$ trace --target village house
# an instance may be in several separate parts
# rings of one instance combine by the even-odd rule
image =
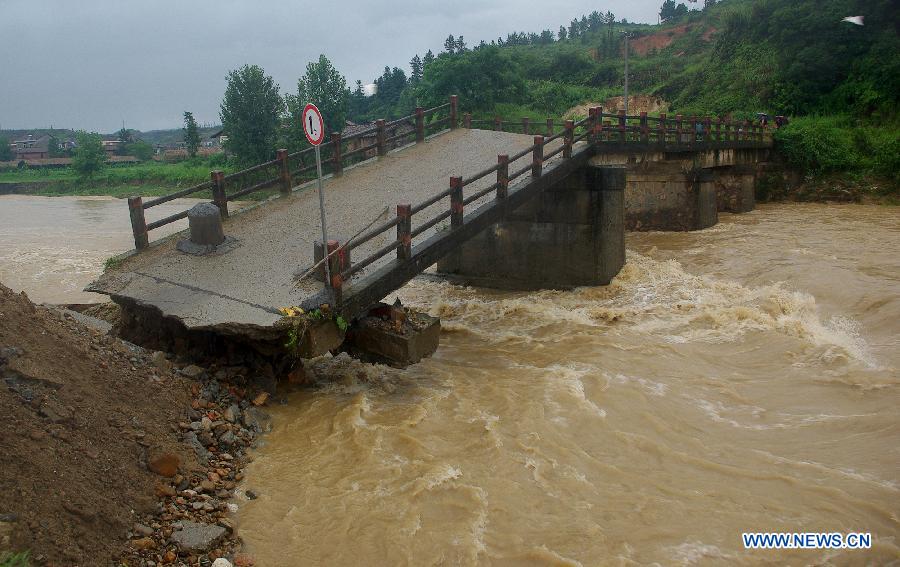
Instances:
[[[43,159],[49,157],[49,145],[50,137],[46,135],[36,138],[30,134],[23,140],[16,140],[9,145],[15,154],[15,160]]]

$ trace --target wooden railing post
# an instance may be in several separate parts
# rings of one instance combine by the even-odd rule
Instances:
[[[378,156],[382,156],[386,155],[385,134],[385,119],[377,119],[376,122],[376,147]]]
[[[619,141],[623,142],[627,141],[627,118],[624,110],[618,110],[618,119]]]
[[[416,143],[420,143],[424,141],[425,136],[424,121],[424,110],[422,107],[418,107],[415,109],[416,131]]]
[[[332,151],[332,170],[335,177],[341,176],[343,171],[342,164],[342,138],[341,133],[337,132],[331,133]]]
[[[450,129],[456,129],[458,125],[457,117],[458,103],[458,95],[450,95]]]
[[[326,253],[328,256],[328,263],[330,278],[329,284],[333,292],[335,303],[340,304],[342,297],[342,287],[343,279],[341,275],[341,271],[345,265],[343,258],[346,252],[342,251],[335,253],[340,247],[340,242],[336,240],[328,240],[326,248]]]
[[[543,153],[543,148],[544,140],[543,136],[539,135],[533,137],[534,144],[532,166],[532,177],[540,177],[542,173]]]
[[[683,118],[681,114],[676,114],[675,121],[676,143],[681,144],[683,141],[682,122]]]
[[[563,140],[564,142],[563,157],[567,159],[572,157],[574,134],[574,120],[566,120],[564,125],[565,131]]]
[[[464,213],[463,193],[462,178],[454,176],[450,178],[451,222],[451,228],[457,228],[462,226]]]
[[[279,163],[281,184],[280,191],[282,195],[290,194],[292,187],[292,182],[288,159],[288,149],[277,149],[276,156]]]
[[[595,107],[595,119],[592,127],[593,129],[593,138],[595,142],[599,141],[601,137],[603,129],[603,106]]]
[[[398,204],[396,208],[398,222],[397,225],[397,259],[402,260],[409,260],[411,256],[411,204]]]
[[[287,195],[291,192],[291,188],[295,185],[291,181],[291,169],[288,163],[287,154],[287,150],[281,149],[275,152],[275,157],[278,161],[278,167],[281,179],[281,195]]]
[[[647,112],[643,111],[640,114],[640,130],[641,142],[645,143],[649,142],[649,128],[648,121]]]
[[[469,129],[471,129],[471,125],[472,119],[471,113],[465,113],[464,116],[464,128]]]
[[[658,121],[658,139],[657,141],[664,144],[667,140],[667,134],[666,113],[660,113]]]
[[[530,120],[528,117],[524,117],[523,116],[522,121],[523,134],[529,134],[529,128]]]
[[[509,159],[508,154],[500,154],[498,157],[497,182],[497,199],[505,199],[508,194],[508,187],[509,181],[508,177],[509,173],[508,169]]]
[[[146,249],[149,245],[148,233],[141,196],[128,197],[128,204],[135,245],[136,250]]]
[[[502,122],[501,117],[497,116],[495,116],[494,121],[494,130],[497,131],[502,131]]]
[[[551,138],[554,134],[554,119],[552,118],[547,118],[547,122],[546,123],[547,127],[546,136]]]
[[[224,173],[220,170],[211,171],[213,203],[220,209],[220,215],[223,219],[228,217],[228,209],[226,191],[224,177]]]

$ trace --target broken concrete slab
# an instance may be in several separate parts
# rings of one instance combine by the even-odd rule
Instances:
[[[356,321],[348,332],[345,347],[353,354],[368,360],[387,363],[393,366],[405,367],[418,362],[434,353],[439,345],[440,329],[440,320],[429,315],[401,308],[403,313],[402,318],[371,314]],[[378,312],[378,307],[369,312]]]

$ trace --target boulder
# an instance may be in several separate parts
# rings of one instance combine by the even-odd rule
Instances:
[[[222,526],[197,523],[190,521],[183,521],[181,530],[173,533],[171,537],[171,542],[177,545],[180,551],[186,553],[201,554],[211,549],[218,544],[226,534],[226,529]]]

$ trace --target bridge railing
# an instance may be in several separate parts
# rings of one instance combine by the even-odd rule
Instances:
[[[450,176],[448,188],[439,191],[426,200],[414,205],[407,203],[397,204],[395,217],[344,243],[334,241],[328,242],[328,259],[332,277],[329,283],[339,303],[344,283],[375,263],[393,254],[397,260],[409,260],[412,256],[413,241],[432,229],[453,231],[464,224],[466,208],[474,202],[488,198],[493,193],[493,200],[507,199],[509,183],[529,173],[533,179],[543,176],[543,163],[561,153],[564,160],[572,157],[574,145],[587,139],[595,129],[595,120],[593,115],[577,122],[570,120],[564,121],[559,132],[549,126],[545,134],[534,135],[533,144],[512,155],[504,154],[497,155],[497,163],[468,177]],[[388,243],[349,266],[344,260],[352,250],[381,237],[393,229],[395,233]],[[492,175],[496,176],[494,182],[467,195],[464,189]],[[449,219],[449,226],[437,226]],[[556,142],[554,150],[544,151]]]
[[[664,113],[657,116],[650,116],[645,112],[635,115],[625,115],[623,110],[613,113],[604,112],[601,106],[599,112],[600,124],[595,143],[659,143],[694,146],[699,142],[718,142],[736,147],[749,146],[771,141],[771,133],[764,129],[759,124],[748,121],[732,121],[722,117],[694,116],[686,117],[682,115],[668,116]],[[542,133],[546,136],[551,136],[559,129],[562,122],[550,117],[540,122],[527,117],[516,120],[507,120],[498,116],[491,120],[475,119],[468,113],[463,116],[464,127],[485,129],[515,133],[532,134]],[[698,134],[698,123],[702,127]]]
[[[145,201],[140,196],[130,197],[128,203],[135,245],[138,251],[149,247],[149,231],[188,217],[188,209],[148,223],[145,210],[174,200],[209,191],[223,218],[228,218],[228,203],[261,191],[266,191],[277,187],[282,195],[290,194],[294,186],[315,179],[316,171],[314,148],[310,147],[290,154],[286,149],[277,150],[275,159],[226,175],[221,171],[211,171],[209,181],[159,197]],[[376,156],[383,156],[393,149],[411,143],[422,143],[429,136],[449,128],[457,128],[457,98],[454,94],[447,103],[428,109],[416,108],[414,113],[391,121],[377,120],[374,125],[345,137],[338,133],[332,133],[330,140],[321,145],[323,174],[341,175],[345,167]]]

